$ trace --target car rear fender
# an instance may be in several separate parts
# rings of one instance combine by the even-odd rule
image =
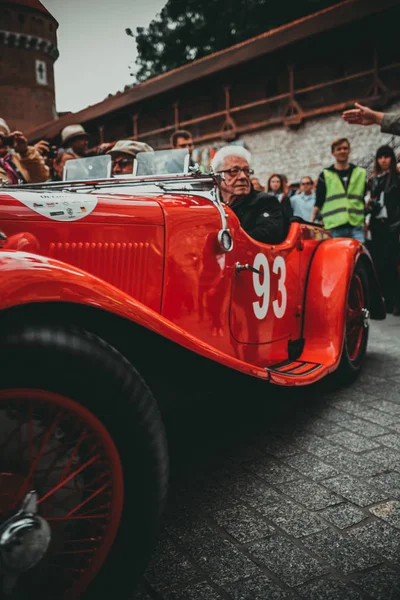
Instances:
[[[363,264],[368,275],[370,295],[370,314],[373,319],[384,319],[386,313],[375,270],[370,255],[364,246],[356,240],[344,238],[342,239],[328,239],[319,244],[311,261],[304,301],[304,308],[303,331],[304,347],[300,360],[324,364],[332,371],[338,364],[341,356],[344,339],[346,303],[351,277],[356,264],[359,260]]]
[[[45,303],[66,303],[96,308],[126,319],[160,335],[185,348],[207,358],[248,374],[265,379],[270,379],[265,369],[250,364],[223,353],[185,331],[155,311],[108,283],[77,268],[56,260],[25,252],[1,250],[0,255],[0,312],[18,306]],[[46,313],[44,308],[44,318]]]

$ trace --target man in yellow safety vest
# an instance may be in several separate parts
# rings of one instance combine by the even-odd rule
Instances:
[[[348,138],[340,138],[332,141],[331,150],[336,162],[332,166],[323,170],[319,177],[316,192],[316,201],[313,211],[311,220],[314,221],[320,212],[324,227],[329,230],[333,237],[348,237],[356,239],[361,242],[365,242],[364,231],[365,212],[364,201],[366,189],[366,170],[349,162],[350,144]]]

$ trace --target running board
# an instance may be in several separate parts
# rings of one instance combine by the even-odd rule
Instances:
[[[269,373],[271,382],[282,385],[304,385],[312,383],[327,374],[327,369],[326,365],[313,362],[309,362],[298,360],[287,360],[264,368]]]

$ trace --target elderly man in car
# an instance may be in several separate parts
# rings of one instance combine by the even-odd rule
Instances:
[[[221,181],[220,190],[223,202],[231,208],[238,218],[244,231],[255,240],[269,244],[278,244],[284,241],[288,227],[288,224],[283,211],[282,206],[276,197],[254,189],[251,183],[251,177],[254,171],[250,168],[251,154],[245,148],[238,146],[227,146],[217,151],[210,165],[215,173],[220,173],[222,177]]]

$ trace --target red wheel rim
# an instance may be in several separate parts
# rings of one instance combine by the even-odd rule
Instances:
[[[350,360],[355,361],[359,354],[365,331],[363,313],[365,299],[362,281],[358,274],[354,274],[351,281],[349,293],[346,320],[346,342],[348,355]]]
[[[123,474],[118,452],[109,433],[96,416],[80,404],[66,397],[48,391],[25,389],[0,390],[0,522],[3,522],[18,511],[24,495],[33,488],[39,494],[38,513],[47,520],[51,528],[52,540],[46,555],[38,565],[18,579],[16,590],[28,589],[31,597],[39,597],[43,600],[74,600],[79,598],[101,567],[110,550],[119,526],[123,504]]]

